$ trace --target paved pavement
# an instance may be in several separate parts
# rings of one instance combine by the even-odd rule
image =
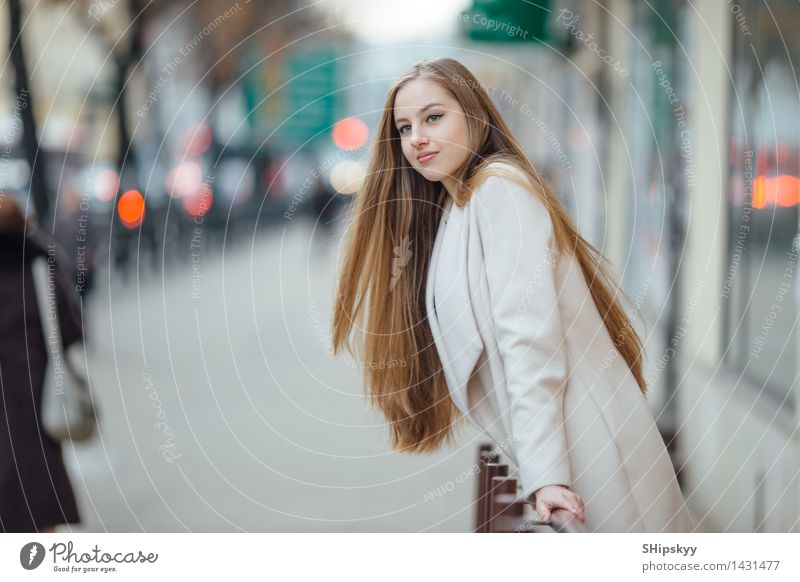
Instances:
[[[328,357],[330,313],[340,236],[320,233],[311,222],[298,218],[275,225],[258,238],[223,250],[196,249],[183,260],[165,265],[157,276],[144,268],[140,279],[126,280],[115,271],[84,311],[91,381],[101,414],[100,431],[91,442],[65,446],[64,453],[84,521],[72,531],[153,532],[192,531],[250,531],[269,532],[329,531],[469,532],[473,519],[474,459],[480,437],[471,427],[463,429],[457,445],[425,457],[394,453],[387,446],[387,430],[379,413],[369,408],[362,391],[360,369]]]
[[[327,356],[331,302],[339,241],[336,234],[327,243],[311,222],[298,218],[272,226],[269,233],[226,250],[200,250],[176,264],[167,264],[159,275],[145,272],[139,280],[125,281],[114,271],[107,286],[99,288],[83,314],[90,339],[89,363],[92,386],[102,414],[99,435],[88,443],[65,447],[65,455],[84,520],[74,531],[469,531],[472,520],[473,480],[460,478],[473,465],[478,434],[467,427],[458,446],[425,457],[390,452],[382,417],[366,405],[358,368]]]

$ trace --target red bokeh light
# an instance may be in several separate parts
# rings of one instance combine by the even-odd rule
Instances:
[[[341,120],[335,124],[332,135],[333,140],[336,146],[345,150],[354,150],[360,148],[366,143],[369,133],[368,127],[361,119],[350,117]]]
[[[119,176],[116,171],[110,169],[99,172],[94,180],[95,194],[98,199],[104,201],[111,201],[115,196],[119,187]]]
[[[182,200],[184,210],[192,217],[203,217],[211,207],[214,199],[211,187],[207,184],[204,184],[200,192],[194,195],[185,197]]]
[[[201,191],[202,185],[202,169],[197,161],[189,160],[181,163],[170,171],[167,176],[165,182],[165,189],[170,196],[174,198],[189,197],[197,194]]]
[[[144,198],[138,190],[129,190],[122,194],[119,199],[117,205],[118,214],[124,226],[130,229],[138,227],[141,223],[144,217],[145,211],[145,203]]]

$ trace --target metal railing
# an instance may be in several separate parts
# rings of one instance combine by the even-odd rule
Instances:
[[[508,476],[508,466],[499,462],[499,456],[489,444],[483,444],[479,450],[475,529],[475,533],[539,533],[542,527],[548,527],[559,533],[586,533],[590,531],[576,516],[566,509],[559,508],[552,510],[550,521],[531,520],[525,517],[526,506],[531,504],[519,497],[517,480]]]

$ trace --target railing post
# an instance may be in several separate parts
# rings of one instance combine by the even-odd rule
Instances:
[[[490,488],[488,506],[489,510],[487,519],[488,525],[487,529],[489,533],[495,533],[501,531],[500,526],[500,519],[507,507],[505,504],[500,502],[499,500],[508,498],[502,496],[515,495],[517,490],[517,481],[514,477],[502,476],[493,478]]]
[[[551,518],[549,522],[525,519],[525,506],[528,502],[517,497],[517,480],[508,476],[508,465],[500,464],[498,454],[494,452],[490,444],[482,444],[479,451],[478,472],[478,489],[476,514],[475,533],[501,533],[505,532],[526,533],[536,533],[535,527],[547,526],[559,533],[586,533],[591,531],[569,511],[562,508],[551,510]]]
[[[492,449],[492,445],[488,444],[482,444],[479,453],[478,465],[476,507],[475,514],[475,522],[474,533],[480,533],[485,531],[485,525],[488,516],[487,503],[488,482],[486,469],[487,465],[494,463],[498,463],[499,457]]]
[[[508,476],[508,465],[497,463],[489,463],[485,465],[484,494],[481,500],[482,514],[482,521],[479,525],[479,533],[488,533],[489,529],[488,525],[490,508],[490,503],[492,491],[493,477],[504,477]]]

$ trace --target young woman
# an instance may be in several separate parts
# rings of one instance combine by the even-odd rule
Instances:
[[[645,399],[646,387],[642,369],[642,345],[617,297],[622,292],[601,267],[605,257],[578,234],[567,212],[523,152],[483,87],[463,65],[452,58],[420,61],[394,83],[389,91],[364,186],[358,194],[337,289],[332,325],[334,356],[344,348],[363,361],[367,391],[390,423],[392,448],[409,452],[428,452],[453,439],[454,428],[465,418],[485,432],[517,467],[524,494],[545,522],[555,507],[568,509],[592,531],[623,532],[690,531],[694,528],[663,441]],[[405,366],[388,366],[386,362],[406,362]]]

